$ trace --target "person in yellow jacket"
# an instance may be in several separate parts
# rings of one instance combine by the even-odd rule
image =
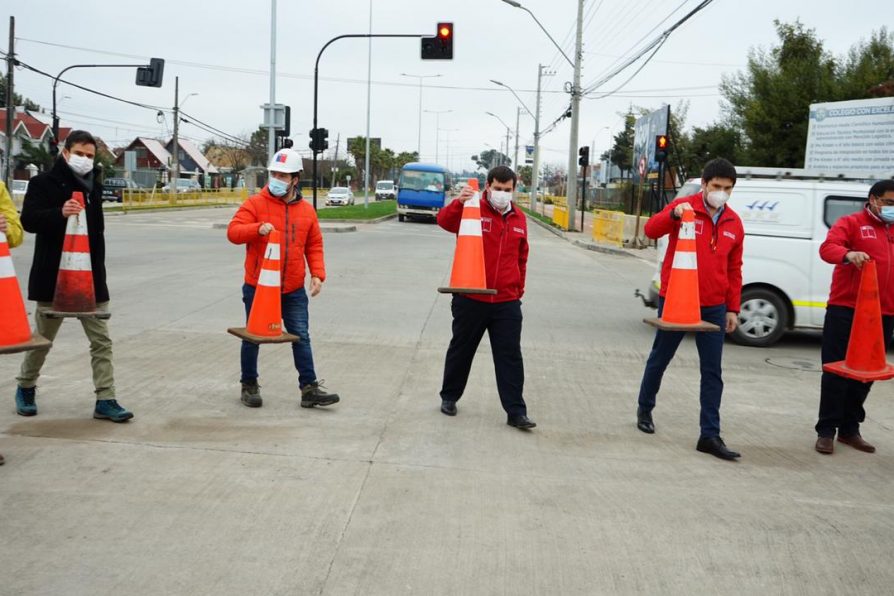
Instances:
[[[8,244],[11,248],[19,246],[23,242],[24,236],[24,231],[17,211],[13,203],[10,195],[4,183],[0,181],[0,232],[6,235]],[[0,454],[0,465],[4,464],[4,458]]]

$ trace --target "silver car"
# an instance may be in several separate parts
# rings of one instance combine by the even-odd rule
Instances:
[[[351,190],[346,187],[332,187],[327,194],[326,203],[327,206],[339,206],[354,205],[354,196]]]

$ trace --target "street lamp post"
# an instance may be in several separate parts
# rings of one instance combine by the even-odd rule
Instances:
[[[412,78],[417,78],[419,82],[419,100],[418,123],[418,132],[417,149],[418,159],[421,159],[421,139],[422,117],[422,111],[423,83],[423,79],[428,78],[437,78],[442,76],[441,74],[431,75],[412,75],[405,73],[401,73],[401,76]]]
[[[445,113],[450,113],[454,110],[425,110],[426,113],[432,113],[436,115],[436,127],[435,150],[435,163],[438,163],[439,157],[439,132],[440,128],[439,123],[440,114]]]
[[[486,114],[491,116],[497,119],[502,125],[506,127],[506,155],[508,160],[509,145],[509,141],[511,133],[511,127],[503,121],[500,117],[493,113],[488,111]],[[501,163],[503,161],[501,156]]]
[[[571,102],[571,131],[569,141],[568,181],[566,192],[566,197],[570,226],[574,220],[575,214],[577,187],[577,152],[581,87],[580,83],[581,73],[583,22],[583,10],[584,0],[578,0],[576,24],[576,39],[574,60],[572,61],[531,11],[514,0],[501,0],[506,4],[527,11],[538,25],[557,48],[561,54],[574,69],[573,81],[570,86]]]

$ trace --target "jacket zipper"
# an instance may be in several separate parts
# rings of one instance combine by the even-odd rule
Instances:
[[[498,214],[501,223],[500,244],[498,252],[498,256],[494,278],[494,285],[496,288],[501,266],[501,260],[503,249],[506,225],[506,218],[502,214]],[[495,302],[496,295],[490,297],[491,304]]]
[[[286,280],[286,276],[288,261],[289,239],[288,240],[289,228],[289,218],[290,204],[285,202],[285,222],[283,256],[281,288],[281,293],[284,293]],[[303,287],[303,280],[302,285]]]

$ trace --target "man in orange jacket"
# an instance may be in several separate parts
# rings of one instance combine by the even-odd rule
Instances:
[[[696,450],[727,460],[736,460],[740,454],[727,448],[720,435],[720,418],[719,411],[723,386],[721,367],[724,332],[731,333],[737,326],[741,300],[743,239],[744,229],[740,218],[726,203],[735,184],[737,175],[734,165],[721,157],[708,162],[703,169],[701,192],[677,199],[648,220],[644,228],[646,235],[654,239],[670,235],[661,275],[661,288],[659,302],[659,317],[663,308],[671,270],[674,265],[677,242],[683,211],[695,211],[695,237],[699,294],[702,319],[720,327],[718,332],[700,332],[696,334],[696,344],[699,356],[701,378],[700,391],[700,434]],[[638,400],[637,427],[648,435],[655,432],[652,414],[663,375],[686,332],[658,330],[644,371]]]
[[[324,262],[322,234],[314,208],[303,199],[298,189],[302,157],[293,149],[282,149],[274,155],[268,168],[269,176],[268,184],[242,204],[228,226],[227,235],[232,244],[246,244],[245,272],[243,290],[243,299],[247,318],[250,312],[257,285],[267,241],[266,236],[274,229],[281,232],[283,253],[280,262],[282,282],[282,314],[286,331],[299,337],[300,341],[292,343],[293,359],[298,373],[302,407],[327,406],[339,402],[339,396],[325,391],[315,372],[309,332],[308,297],[304,287],[306,272],[305,263],[309,268],[311,277],[310,294],[312,298],[319,294],[326,276]],[[243,340],[241,350],[241,402],[248,407],[260,407],[262,403],[258,382],[258,345]]]

